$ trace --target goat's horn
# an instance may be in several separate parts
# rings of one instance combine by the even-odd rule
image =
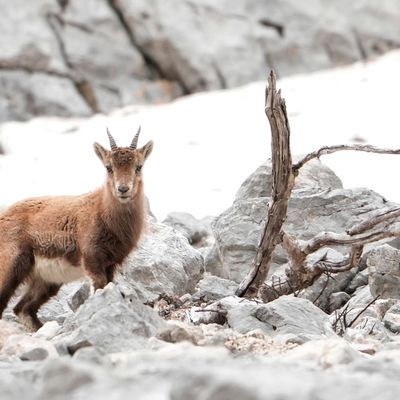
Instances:
[[[130,146],[131,149],[136,149],[137,147],[139,135],[141,130],[141,126],[139,126],[138,130],[135,136],[132,141],[131,145]]]
[[[117,148],[117,147],[116,143],[114,139],[109,131],[108,127],[107,130],[107,134],[109,138],[111,150],[116,150]]]

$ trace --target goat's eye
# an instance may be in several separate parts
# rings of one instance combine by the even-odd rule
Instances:
[[[107,172],[111,174],[113,173],[113,170],[111,166],[109,164],[107,167],[106,165]]]
[[[135,169],[136,173],[139,173],[141,171],[142,167],[142,165],[138,165],[138,167],[137,165]]]

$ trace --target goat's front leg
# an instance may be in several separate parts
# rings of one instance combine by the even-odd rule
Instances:
[[[84,268],[87,275],[91,278],[93,286],[94,291],[104,288],[108,282],[108,276],[107,271],[102,264],[101,260],[98,260],[98,258],[93,256],[84,256],[83,258],[84,264]]]
[[[116,265],[110,265],[112,266],[108,266],[106,269],[107,283],[109,283],[113,281],[115,275],[116,269]]]

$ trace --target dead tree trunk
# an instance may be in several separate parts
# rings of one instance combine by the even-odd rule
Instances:
[[[271,127],[272,173],[273,177],[272,194],[272,199],[268,208],[266,225],[251,269],[236,291],[237,296],[255,297],[266,280],[271,263],[274,250],[277,244],[281,244],[289,255],[290,266],[286,272],[286,280],[277,282],[266,282],[263,298],[268,301],[285,294],[289,294],[302,289],[310,285],[324,272],[336,273],[346,271],[358,265],[365,244],[375,242],[383,239],[400,236],[400,223],[396,224],[400,215],[400,206],[376,215],[372,218],[348,230],[343,234],[328,232],[322,232],[308,241],[298,241],[293,237],[285,233],[282,229],[283,224],[287,216],[288,203],[299,169],[309,161],[320,156],[344,150],[352,150],[385,154],[400,154],[400,149],[382,149],[368,145],[349,145],[327,146],[307,155],[296,164],[292,165],[290,146],[290,130],[286,110],[285,101],[281,97],[281,92],[276,90],[276,76],[271,70],[266,91],[265,111]],[[343,262],[337,263],[330,262],[323,257],[311,264],[307,264],[307,257],[324,246],[346,245],[351,247],[349,255]]]
[[[280,241],[279,235],[283,224],[287,215],[287,209],[288,203],[294,183],[294,176],[292,166],[292,161],[290,147],[290,131],[285,102],[282,98],[280,91],[276,91],[276,78],[275,73],[271,70],[268,80],[268,85],[266,91],[265,112],[267,116],[271,127],[272,167],[273,172],[272,195],[272,202],[269,207],[267,220],[263,235],[256,255],[253,268],[239,287],[236,292],[239,297],[245,295],[248,297],[256,296],[260,287],[264,282],[267,276],[275,247]]]

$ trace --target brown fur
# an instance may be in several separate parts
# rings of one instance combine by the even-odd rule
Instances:
[[[95,148],[96,153],[108,170],[107,179],[103,187],[93,192],[79,196],[47,197],[30,199],[17,203],[0,215],[0,318],[10,298],[22,282],[28,282],[28,288],[26,293],[14,309],[15,313],[27,320],[37,329],[41,326],[36,314],[41,305],[57,293],[62,283],[44,279],[37,272],[38,257],[49,260],[61,260],[68,263],[67,270],[83,268],[85,274],[91,278],[95,290],[103,287],[112,280],[117,267],[137,245],[145,223],[145,207],[142,178],[140,168],[152,150],[152,142],[148,142],[142,149],[119,148],[109,151],[96,143]]]

